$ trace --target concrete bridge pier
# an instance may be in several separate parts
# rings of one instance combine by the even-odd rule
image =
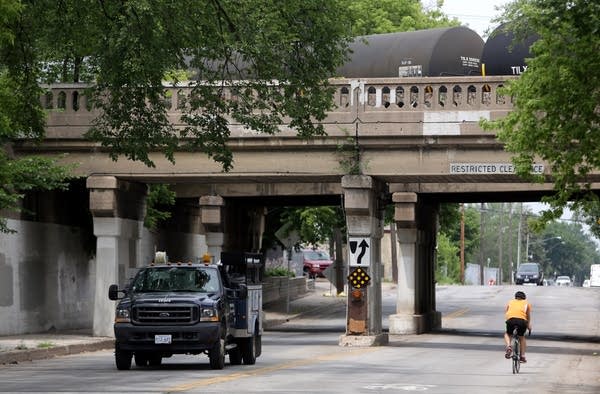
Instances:
[[[374,346],[383,345],[388,342],[388,334],[382,332],[382,303],[381,284],[382,276],[381,249],[380,245],[383,234],[383,205],[380,200],[382,185],[370,176],[347,175],[342,178],[342,186],[344,197],[344,205],[349,242],[358,241],[364,246],[357,245],[356,249],[349,248],[349,261],[357,264],[359,254],[363,266],[349,266],[350,276],[356,269],[360,269],[367,274],[370,279],[368,285],[353,286],[349,283],[346,333],[340,337],[339,342],[340,346]]]
[[[434,269],[438,204],[430,203],[424,201],[418,202],[417,193],[401,193],[397,192],[392,194],[392,200],[395,206],[394,218],[397,228],[397,241],[399,245],[397,300],[396,314],[389,316],[389,328],[390,334],[421,334],[441,327],[441,314],[435,310],[435,273]]]
[[[137,245],[145,211],[146,185],[121,181],[111,176],[90,176],[87,180],[87,187],[90,192],[90,210],[93,216],[93,222],[94,234],[97,238],[93,325],[93,336],[114,336],[113,327],[115,302],[108,299],[108,287],[112,284],[119,284],[120,289],[126,284],[129,269],[135,268],[137,263]]]
[[[223,249],[225,241],[224,232],[224,210],[225,204],[224,199],[220,196],[214,195],[200,196],[201,218],[201,222],[205,229],[206,235],[205,233],[208,254],[212,256],[213,262],[217,262]]]

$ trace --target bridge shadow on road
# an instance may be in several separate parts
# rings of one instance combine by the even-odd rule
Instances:
[[[407,336],[397,335],[390,335],[389,346],[396,347],[413,347],[437,349],[447,349],[483,351],[496,351],[504,348],[503,337],[503,331],[497,330],[484,331],[480,330],[456,329],[442,329],[428,334]],[[600,338],[596,336],[574,335],[566,335],[547,333],[540,333],[528,337],[528,349],[530,353],[584,355],[590,355],[599,350],[581,345],[590,344],[600,344]],[[497,338],[497,343],[473,343],[473,337],[484,338]]]

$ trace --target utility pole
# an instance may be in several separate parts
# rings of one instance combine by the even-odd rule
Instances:
[[[520,202],[519,211],[518,235],[517,250],[517,269],[520,264],[521,258],[522,234],[522,228],[523,208],[523,204],[521,203]],[[511,263],[511,284],[514,284],[514,268]]]
[[[485,281],[484,280],[484,255],[483,251],[484,229],[484,202],[480,203],[480,246],[479,250],[480,272],[480,285],[484,285]]]
[[[461,203],[461,212],[460,235],[460,278],[461,284],[464,284],[465,254],[465,220],[464,203]]]
[[[504,203],[501,203],[500,208],[500,223],[499,246],[499,258],[498,269],[499,267],[498,280],[499,284],[501,284],[502,278],[503,257],[503,253],[504,227]]]

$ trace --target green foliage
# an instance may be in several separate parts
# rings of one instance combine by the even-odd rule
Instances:
[[[364,172],[361,163],[361,155],[360,148],[355,137],[349,135],[345,130],[346,136],[344,141],[337,146],[336,150],[339,160],[341,170],[348,175],[360,175]]]
[[[534,179],[530,173],[531,164],[540,160],[549,164],[549,173],[554,184],[554,194],[544,199],[551,207],[542,214],[541,222],[546,223],[561,216],[564,207],[571,201],[575,210],[581,209],[592,216],[598,204],[598,196],[589,189],[588,174],[600,170],[600,113],[598,105],[600,101],[600,29],[600,3],[587,0],[563,0],[549,2],[545,0],[519,0],[507,5],[502,18],[520,39],[535,33],[540,37],[531,48],[534,57],[527,60],[528,70],[517,79],[509,84],[506,93],[514,97],[514,109],[501,119],[482,123],[487,130],[498,130],[498,136],[506,145],[506,149],[515,153],[514,162],[520,175],[528,179]]]
[[[294,272],[282,267],[275,267],[273,268],[267,268],[265,271],[265,276],[270,277],[282,277],[280,276],[294,277],[296,276]]]
[[[56,159],[49,158],[31,157],[16,159],[11,159],[6,151],[0,150],[0,209],[5,209],[9,211],[17,212],[21,211],[20,201],[24,192],[31,190],[38,190],[67,189],[71,171],[73,167],[62,166],[58,165]],[[7,219],[2,217],[0,220],[0,233],[11,233],[15,230],[10,229],[7,224]]]
[[[346,2],[352,16],[352,35],[356,36],[425,29],[438,27],[457,26],[461,23],[455,18],[450,20],[441,10],[444,1],[439,1],[436,6],[428,10],[424,9],[420,0],[347,0]]]
[[[289,207],[284,209],[281,215],[281,223],[290,223],[289,231],[297,231],[301,239],[301,243],[305,243],[313,245],[321,244],[326,242],[332,238],[334,228],[345,228],[345,216],[340,207],[326,206],[321,207]]]
[[[159,222],[167,219],[171,217],[171,213],[169,211],[163,210],[174,205],[175,201],[176,193],[170,190],[168,185],[160,184],[150,184],[148,194],[146,200],[146,215],[144,219],[144,226],[151,230],[155,230],[157,227]]]
[[[24,1],[20,17],[14,19],[7,30],[14,38],[14,45],[5,45],[3,61],[11,58],[10,71],[18,70],[31,82],[80,81],[93,83],[94,89],[90,93],[95,106],[102,110],[87,136],[108,148],[112,159],[122,156],[154,166],[149,154],[158,150],[173,163],[175,151],[181,149],[205,153],[221,164],[224,171],[232,169],[233,159],[228,143],[231,120],[259,133],[275,134],[284,117],[300,137],[307,138],[325,134],[321,123],[333,102],[327,80],[345,60],[348,37],[348,13],[343,0],[298,0],[200,1],[153,2],[142,0],[115,2],[88,0],[40,1]],[[193,70],[196,78],[204,83],[191,83],[181,121],[184,126],[175,130],[164,105],[164,80],[183,82],[189,75],[178,70]],[[234,85],[237,100],[224,100],[224,89]],[[23,90],[23,97],[39,103],[39,91]]]
[[[540,262],[546,275],[551,278],[557,275],[565,275],[576,278],[576,282],[582,282],[584,278],[589,277],[589,268],[590,264],[600,262],[600,253],[594,243],[585,233],[581,223],[561,222],[557,221],[548,224],[542,233],[529,238],[530,243],[529,254],[532,261]]]
[[[437,241],[437,254],[436,277],[436,281],[443,283],[460,283],[460,261],[459,254],[460,250],[458,246],[453,242],[443,233],[439,233]]]

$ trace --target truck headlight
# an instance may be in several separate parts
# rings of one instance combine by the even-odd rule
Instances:
[[[115,323],[129,323],[130,321],[130,312],[128,308],[118,308],[116,311],[115,319]]]
[[[201,311],[200,321],[207,321],[218,322],[219,318],[217,310],[213,308],[202,308]]]

